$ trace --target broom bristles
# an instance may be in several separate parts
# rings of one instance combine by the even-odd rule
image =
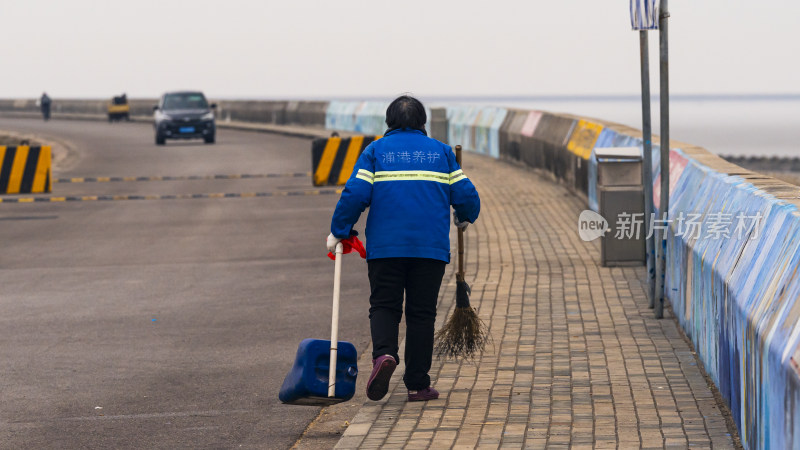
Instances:
[[[435,343],[434,348],[439,358],[460,358],[473,359],[476,355],[484,350],[489,339],[488,328],[472,307],[456,307],[453,313],[443,328],[435,334]]]

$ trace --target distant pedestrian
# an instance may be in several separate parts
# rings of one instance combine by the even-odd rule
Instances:
[[[366,231],[366,250],[371,291],[369,315],[373,347],[373,369],[367,384],[367,397],[378,401],[386,395],[391,376],[399,360],[398,332],[403,311],[404,293],[407,332],[404,359],[406,367],[403,379],[408,391],[408,401],[434,400],[440,395],[431,385],[429,373],[432,359],[437,299],[446,265],[450,259],[449,221],[451,205],[455,210],[453,217],[456,226],[464,228],[478,218],[480,207],[479,195],[470,180],[463,174],[450,147],[427,136],[425,126],[427,115],[421,102],[411,96],[401,96],[390,104],[386,112],[387,130],[384,137],[371,143],[361,155],[335,209],[327,242],[328,249],[333,252],[338,242],[351,236],[352,228],[364,210],[369,207]]]
[[[50,117],[50,109],[52,101],[45,91],[40,98],[40,106],[44,121],[48,121]]]

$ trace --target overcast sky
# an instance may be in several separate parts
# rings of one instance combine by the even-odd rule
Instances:
[[[312,0],[136,0],[124,2],[104,0],[0,0],[3,38],[0,44],[0,97],[36,97],[45,89],[53,97],[105,97],[125,91],[132,97],[154,97],[166,90],[182,88],[202,89],[215,98],[267,97],[274,98],[390,97],[406,91],[422,96],[445,96],[635,94],[639,92],[639,50],[637,33],[629,29],[628,0],[462,0],[458,1]],[[672,92],[682,94],[799,93],[800,2],[785,0],[673,0],[670,4],[670,55]],[[651,32],[652,81],[657,86],[658,33]]]

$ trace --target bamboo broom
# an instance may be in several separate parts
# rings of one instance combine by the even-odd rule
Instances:
[[[434,349],[439,358],[458,358],[473,359],[479,353],[483,351],[489,339],[488,328],[470,305],[469,296],[472,290],[465,280],[464,261],[464,229],[459,228],[457,232],[458,270],[456,274],[456,308],[446,323],[435,335]],[[461,166],[462,151],[461,146],[457,145],[455,150],[457,163]]]

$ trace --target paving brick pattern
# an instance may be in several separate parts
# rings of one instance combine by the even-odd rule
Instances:
[[[690,349],[670,317],[655,321],[644,291],[645,268],[605,268],[599,265],[599,243],[579,240],[576,220],[585,203],[547,178],[524,169],[467,154],[465,169],[481,193],[483,207],[480,219],[466,231],[467,280],[472,287],[471,301],[489,326],[493,341],[485,353],[474,362],[435,361],[431,374],[441,397],[437,401],[408,403],[401,377],[404,366],[397,367],[388,396],[380,402],[366,401],[335,448],[634,448],[734,448],[724,419]],[[437,330],[455,305],[455,264],[449,265],[440,297]]]

